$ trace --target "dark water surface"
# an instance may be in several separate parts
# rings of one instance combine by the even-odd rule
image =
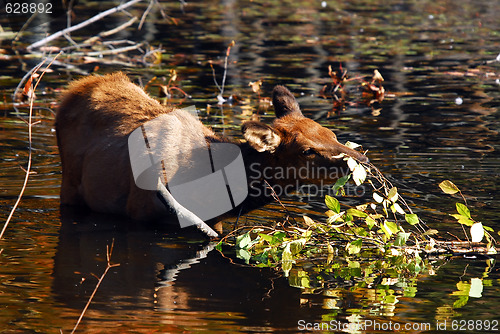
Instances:
[[[245,267],[225,258],[196,233],[155,230],[129,224],[116,218],[61,211],[59,205],[60,164],[53,128],[53,114],[62,88],[85,72],[107,73],[120,68],[145,84],[154,76],[169,78],[169,69],[177,70],[177,86],[192,96],[186,100],[177,92],[171,102],[182,106],[197,105],[205,122],[218,132],[239,138],[241,122],[258,112],[264,121],[273,121],[272,109],[250,90],[249,82],[263,80],[261,98],[268,97],[274,84],[285,84],[293,91],[306,114],[334,130],[342,143],[348,140],[362,144],[372,162],[389,178],[431,227],[463,237],[460,226],[446,213],[453,213],[457,199],[442,194],[437,184],[446,178],[455,182],[466,196],[474,218],[499,231],[500,227],[500,141],[500,62],[492,62],[500,52],[500,2],[487,0],[455,1],[244,1],[216,1],[166,2],[161,4],[170,18],[164,19],[153,9],[141,33],[131,28],[118,34],[115,39],[144,40],[164,50],[160,64],[148,67],[129,58],[114,57],[115,64],[94,63],[87,59],[60,60],[75,67],[54,64],[38,88],[33,135],[33,171],[26,192],[0,245],[0,329],[6,333],[43,333],[70,332],[106,266],[106,247],[114,243],[111,262],[121,264],[109,270],[79,327],[80,332],[120,333],[183,332],[296,332],[317,322],[330,325],[351,323],[359,319],[377,322],[380,327],[361,328],[359,332],[451,332],[454,323],[469,332],[499,332],[500,276],[494,259],[455,259],[435,262],[414,280],[392,277],[367,278],[366,283],[331,279],[317,280],[318,286],[298,288],[278,271]],[[65,17],[41,16],[35,19],[14,48],[9,30],[19,31],[27,17],[1,17],[0,82],[2,97],[0,104],[0,217],[5,221],[22,186],[28,153],[26,106],[18,105],[19,113],[14,110],[12,95],[20,80],[41,59],[24,54],[26,45],[64,27]],[[333,99],[320,97],[322,88],[331,83],[327,66],[337,70],[342,66],[350,77],[371,76],[375,68],[384,76],[385,99],[370,106],[362,100],[359,81],[347,84],[348,97],[344,108],[333,109]],[[322,195],[284,198],[293,213],[321,217],[325,209]],[[235,96],[238,102],[218,108],[210,60],[221,83],[225,51],[232,39],[236,42],[230,54],[224,97]],[[113,16],[72,35],[76,41],[112,28],[128,19]],[[76,23],[114,5],[110,2],[79,2]],[[278,205],[272,205],[243,217],[248,221],[263,223],[281,218]],[[140,17],[147,5],[129,10]],[[470,286],[482,286],[479,293],[470,291]],[[64,38],[52,44],[66,47]],[[153,86],[149,92],[158,97],[158,91]],[[437,329],[446,322],[447,331]]]

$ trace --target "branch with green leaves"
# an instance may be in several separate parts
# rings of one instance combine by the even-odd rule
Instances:
[[[489,232],[493,233],[493,229],[483,225],[472,218],[465,199],[459,189],[450,181],[443,181],[439,186],[447,194],[461,194],[465,204],[456,203],[457,214],[451,214],[462,225],[470,226],[470,232],[472,243],[480,243],[485,236],[487,242],[485,247],[473,247],[466,232],[467,242],[447,242],[438,237],[438,231],[429,227],[412,209],[393,184],[372,164],[357,161],[351,157],[344,156],[350,172],[337,180],[332,188],[333,196],[325,195],[325,202],[327,209],[325,221],[316,221],[307,216],[303,216],[303,222],[299,220],[288,221],[288,217],[275,228],[264,226],[243,227],[222,239],[217,248],[221,252],[228,247],[234,250],[237,257],[252,265],[259,267],[280,267],[287,277],[295,261],[309,260],[334,254],[348,258],[354,257],[362,258],[367,256],[398,264],[402,271],[416,273],[421,269],[422,257],[432,254],[454,254],[472,252],[482,252],[486,254],[495,254],[495,241]],[[368,185],[372,191],[371,197],[368,202],[353,206],[343,204],[338,200],[347,194],[346,189],[351,179],[355,186]],[[349,142],[345,145],[355,149],[360,145]],[[458,249],[454,253],[453,247]]]
[[[459,194],[465,203],[455,202],[457,213],[449,214],[453,217],[460,223],[468,242],[479,243],[485,238],[487,243],[486,247],[489,251],[490,254],[496,253],[494,246],[497,243],[489,232],[494,233],[494,231],[491,227],[485,226],[480,222],[473,219],[471,215],[470,210],[467,205],[467,200],[458,187],[452,182],[448,180],[440,182],[439,186],[443,192],[450,195]],[[470,227],[470,238],[465,230],[464,225]]]

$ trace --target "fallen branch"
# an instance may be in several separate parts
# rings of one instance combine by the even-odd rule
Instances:
[[[71,333],[72,334],[75,332],[82,319],[84,315],[91,303],[98,289],[104,278],[108,272],[111,268],[119,266],[121,264],[111,264],[111,256],[114,244],[114,240],[113,240],[110,248],[108,245],[106,246],[107,266],[104,271],[100,278],[99,278],[95,288],[90,297],[88,301],[80,315],[80,316]]]
[[[37,87],[46,71],[57,57],[59,55],[58,53],[47,66],[41,74],[32,89],[31,85],[36,73],[47,60],[46,58],[40,63],[31,71],[30,78],[25,86],[25,90],[28,90],[29,97],[30,101],[30,105],[28,123],[28,164],[26,170],[25,178],[21,190],[15,203],[0,233],[0,240],[2,239],[8,225],[12,217],[20,202],[28,183],[31,168],[32,160],[32,127],[34,124],[32,121],[32,115],[34,99],[34,93]]]
[[[31,51],[44,45],[53,40],[72,32],[80,29],[105,17],[129,7],[143,0],[132,0],[130,1],[118,6],[105,11],[89,19],[74,26],[64,29],[49,36],[43,39],[28,46],[26,50]]]

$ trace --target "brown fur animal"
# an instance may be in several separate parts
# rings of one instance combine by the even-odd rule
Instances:
[[[146,122],[164,114],[169,114],[181,123],[183,127],[174,127],[175,136],[165,155],[174,157],[181,150],[189,150],[194,133],[202,134],[208,144],[218,142],[229,142],[229,139],[217,135],[187,112],[163,106],[130,81],[126,75],[120,72],[103,76],[90,76],[73,82],[64,96],[56,117],[56,130],[62,165],[61,204],[66,205],[83,205],[95,211],[124,215],[141,220],[159,218],[172,214],[170,208],[157,196],[157,192],[138,188],[133,179],[127,141],[129,134]],[[338,178],[347,169],[346,163],[341,155],[345,154],[361,161],[367,161],[366,156],[339,143],[334,133],[303,115],[293,95],[284,86],[276,86],[273,92],[273,103],[277,115],[272,125],[254,121],[244,122],[242,129],[246,141],[236,143],[240,147],[247,171],[247,180],[250,187],[249,197],[247,202],[260,203],[266,200],[258,190],[264,189],[263,178],[273,185],[283,186],[296,185],[298,176],[304,182],[332,182],[331,175],[294,175],[278,173],[290,169],[323,167],[339,171]]]

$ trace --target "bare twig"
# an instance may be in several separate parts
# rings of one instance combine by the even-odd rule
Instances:
[[[361,163],[369,168],[366,168],[373,177],[381,184],[381,188],[388,192],[393,186],[389,180],[382,174],[378,168],[371,163]],[[422,233],[425,232],[427,228],[427,224],[419,217],[419,223],[414,226]],[[399,196],[398,199],[409,211],[412,215],[413,211],[406,201],[402,196]],[[381,189],[377,189],[373,183],[371,184],[375,191]],[[374,169],[375,173],[370,172]]]
[[[21,29],[17,32],[13,40],[13,42],[17,42],[22,34],[22,33],[29,25],[38,15],[38,11],[35,11],[30,17],[23,25]]]
[[[294,217],[293,216],[282,202],[272,186],[271,186],[267,180],[264,180],[267,186],[267,188],[271,190],[272,194],[271,194],[274,199],[278,202],[285,211],[288,217],[290,217],[294,222],[296,225],[296,221]]]
[[[88,57],[95,56],[96,56],[118,54],[134,50],[140,49],[143,45],[141,42],[140,44],[129,46],[124,47],[115,49],[99,51],[89,52],[74,52],[73,51],[72,56],[90,56]]]
[[[82,44],[87,44],[91,45],[94,42],[104,37],[108,37],[109,36],[117,33],[127,28],[133,24],[138,20],[137,17],[132,17],[130,20],[114,28],[107,31],[104,31],[100,33],[96,36],[90,38],[84,41]]]
[[[233,40],[228,47],[226,53],[226,55],[224,65],[224,71],[223,75],[221,95],[222,95],[224,88],[227,74],[227,70],[228,60],[230,53],[231,49],[235,44],[235,42]]]
[[[32,115],[34,99],[34,93],[37,87],[46,71],[57,57],[59,55],[58,53],[47,66],[38,78],[34,86],[30,92],[30,106],[28,124],[28,140],[29,144],[28,159],[28,164],[26,170],[25,178],[19,195],[0,233],[0,239],[2,239],[8,225],[12,217],[20,202],[26,188],[29,178],[32,161],[32,128],[34,124],[32,121]],[[31,72],[31,78],[29,81],[30,86],[35,74],[48,59],[45,59],[35,67]]]
[[[66,35],[72,32],[80,29],[105,17],[112,14],[125,9],[143,0],[132,0],[118,6],[105,11],[89,19],[74,26],[65,29],[55,33],[43,39],[28,46],[26,50],[30,51],[44,45],[53,40]]]
[[[76,49],[81,49],[87,47],[92,47],[95,43],[95,41],[99,39],[99,35],[88,39],[81,43],[80,43],[76,46],[72,45],[61,48],[61,52],[62,50],[64,52],[66,57],[72,57],[74,53],[72,51]],[[109,47],[113,47],[117,45],[123,44],[130,45],[137,45],[138,43],[133,41],[127,40],[112,40],[110,41],[102,41],[101,44],[106,46]],[[84,52],[80,52],[80,56],[85,53]]]
[[[147,16],[152,9],[155,3],[155,1],[154,0],[150,0],[150,2],[147,8],[144,12],[142,16],[139,24],[138,29],[141,30]]]
[[[100,37],[106,37],[117,33],[127,28],[133,24],[137,21],[137,17],[134,16],[128,21],[124,23],[119,26],[114,28],[107,31],[102,32],[97,35]]]
[[[221,88],[218,83],[216,77],[215,69],[214,69],[212,61],[209,61],[210,66],[211,66],[214,82],[216,86],[219,90],[221,92],[222,92]]]
[[[226,54],[224,64],[224,70],[222,82],[221,86],[220,87],[217,81],[215,71],[213,65],[211,61],[209,63],[212,69],[213,77],[215,83],[220,92],[217,97],[220,105],[227,101],[223,98],[223,96],[225,83],[227,74],[227,70],[228,60],[231,50],[231,49],[235,44],[234,39],[229,45],[226,51]]]
[[[84,315],[91,303],[98,289],[104,278],[108,272],[111,268],[119,266],[121,264],[111,264],[111,255],[113,250],[114,242],[114,238],[110,247],[107,244],[106,248],[107,266],[104,271],[100,278],[98,278],[98,281],[93,291],[79,317],[71,333],[72,334],[75,332],[82,319]]]

